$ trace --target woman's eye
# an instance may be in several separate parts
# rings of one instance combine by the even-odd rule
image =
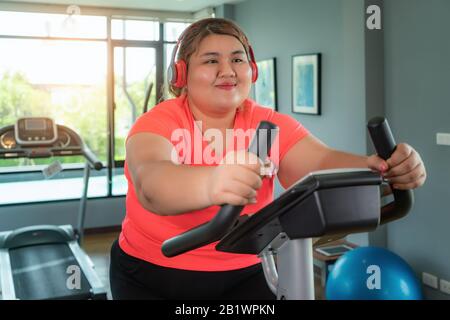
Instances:
[[[209,64],[217,63],[217,60],[213,59],[209,60],[208,60],[204,63]]]
[[[234,62],[240,63],[243,62],[243,59],[237,58],[233,59],[233,63]]]

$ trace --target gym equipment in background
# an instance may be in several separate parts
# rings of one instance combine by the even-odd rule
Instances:
[[[52,225],[40,225],[26,227],[0,233],[0,274],[2,299],[7,300],[19,299],[23,300],[48,299],[106,299],[106,290],[96,272],[92,261],[80,246],[83,238],[88,186],[91,167],[100,170],[103,166],[77,133],[65,126],[55,124],[51,118],[20,118],[16,124],[0,128],[0,159],[29,158],[49,158],[53,156],[83,156],[86,161],[84,171],[83,190],[78,215],[78,225],[75,231],[71,225],[56,226]],[[74,280],[74,287],[68,285],[69,277],[79,270],[79,284]]]
[[[279,198],[249,217],[245,215],[239,217],[243,207],[224,205],[211,221],[165,241],[162,246],[163,255],[171,257],[219,240],[216,249],[220,251],[247,254],[256,254],[260,256],[268,285],[278,299],[314,299],[313,244],[318,245],[342,238],[349,234],[374,230],[380,225],[402,218],[410,211],[413,203],[413,194],[411,190],[403,191],[393,189],[394,201],[382,207],[380,203],[380,187],[384,181],[380,174],[369,170],[359,169],[344,169],[310,173],[285,191]],[[373,118],[367,125],[378,155],[384,159],[388,159],[395,149],[396,145],[387,121],[383,118]],[[248,150],[265,160],[274,137],[261,141],[259,133],[260,128],[276,128],[273,124],[262,121]],[[278,260],[275,264],[275,253]]]

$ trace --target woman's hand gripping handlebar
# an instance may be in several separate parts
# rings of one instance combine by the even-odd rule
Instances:
[[[240,214],[244,207],[243,205],[234,205],[224,204],[214,218],[210,221],[204,224],[200,225],[181,234],[165,241],[162,246],[162,253],[168,257],[173,257],[194,249],[201,247],[219,240],[229,232],[235,224]],[[262,121],[259,125],[251,142],[248,151],[250,153],[256,154],[260,160],[266,160],[273,142],[278,133],[278,127],[270,122]]]
[[[370,135],[378,156],[385,160],[389,159],[395,150],[396,146],[396,143],[394,139],[389,125],[386,119],[381,117],[377,117],[370,120],[367,125]],[[408,214],[413,205],[413,194],[412,190],[400,190],[392,188],[394,201],[382,207],[380,217],[380,224],[384,224],[401,218]]]

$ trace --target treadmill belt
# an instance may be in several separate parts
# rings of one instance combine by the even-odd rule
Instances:
[[[15,291],[18,299],[28,300],[47,299],[86,299],[90,297],[90,285],[74,256],[69,246],[64,244],[48,244],[23,247],[10,250],[10,258],[13,275]],[[81,281],[74,280],[79,273]],[[78,266],[74,267],[68,268],[71,266]]]

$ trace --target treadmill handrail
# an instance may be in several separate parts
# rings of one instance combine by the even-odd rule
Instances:
[[[88,162],[91,166],[93,168],[96,170],[100,170],[103,168],[103,164],[85,143],[83,143],[82,152],[84,156]]]
[[[228,233],[235,224],[244,206],[234,206],[227,204],[222,206],[219,211],[212,220],[189,230],[181,234],[164,241],[162,245],[162,253],[168,257],[173,257],[186,252],[220,240],[224,235]],[[248,151],[257,155],[261,159],[265,159],[268,155],[274,140],[278,133],[278,127],[274,124],[267,121],[261,121],[251,142]],[[264,132],[268,134],[261,140],[260,135]],[[275,135],[272,130],[277,130]]]
[[[63,130],[65,130],[71,132],[73,136],[77,138],[80,149],[81,154],[82,154],[90,165],[90,166],[96,170],[100,170],[103,168],[103,164],[92,151],[84,141],[76,132],[71,129],[67,127],[62,125],[57,126]],[[61,148],[55,147],[57,148],[52,148],[52,150],[58,150]]]

